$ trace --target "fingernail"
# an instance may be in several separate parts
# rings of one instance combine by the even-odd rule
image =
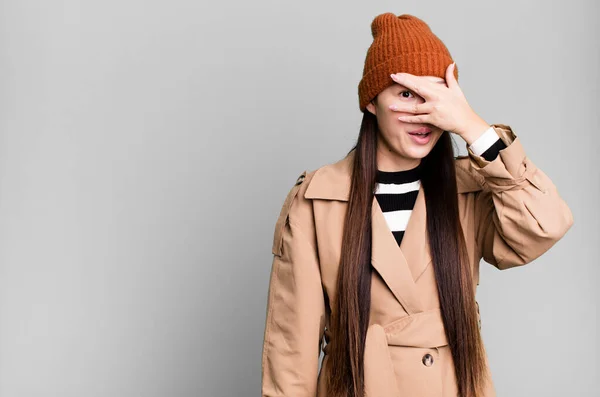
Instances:
[[[395,80],[396,78],[397,77],[393,74],[391,74],[390,77]]]
[[[397,110],[397,106],[395,105],[390,105],[389,108],[393,110]]]

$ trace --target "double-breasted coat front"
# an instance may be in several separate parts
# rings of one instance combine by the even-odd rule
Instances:
[[[348,203],[354,150],[341,160],[302,174],[287,195],[275,226],[272,249],[273,257],[269,286],[262,356],[262,397],[326,397],[325,380],[330,365],[327,345],[331,337],[328,328],[331,310],[329,304],[335,297],[344,221]],[[452,358],[442,320],[434,271],[426,230],[426,204],[422,185],[399,247],[375,198],[372,202],[372,277],[370,317],[364,356],[366,395],[370,397],[454,397],[458,393]],[[557,242],[573,224],[573,214],[548,176],[528,158],[519,139],[508,125],[491,124],[507,146],[492,162],[475,155],[467,145],[468,154],[455,159],[460,219],[468,250],[475,289],[479,282],[479,264],[481,259],[502,270],[526,264],[539,257]],[[490,375],[484,397],[496,396]],[[325,354],[319,368],[321,349]]]

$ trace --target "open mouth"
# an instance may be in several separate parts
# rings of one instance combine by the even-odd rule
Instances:
[[[415,136],[421,138],[427,138],[430,134],[431,136],[431,132],[409,132],[410,135]]]
[[[429,143],[431,135],[432,130],[425,128],[416,131],[410,132],[409,133],[409,134],[414,142],[420,145],[424,145]]]
[[[431,128],[425,127],[420,127],[408,132],[411,135],[419,136],[421,137],[425,137],[429,135],[432,131]]]
[[[431,132],[428,132],[424,133],[410,133],[408,134],[418,136],[425,137],[431,134]]]

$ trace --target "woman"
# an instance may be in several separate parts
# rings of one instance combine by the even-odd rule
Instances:
[[[272,250],[274,255],[269,288],[262,360],[262,396],[412,396],[495,396],[484,346],[481,339],[478,304],[475,299],[480,258],[502,270],[532,262],[557,242],[573,224],[573,215],[550,179],[526,155],[519,139],[508,125],[486,123],[469,106],[457,82],[458,72],[446,47],[425,22],[413,16],[387,13],[376,16],[371,25],[373,40],[366,57],[362,80],[359,84],[359,106],[364,114],[357,143],[343,159],[302,174],[289,192],[276,222]],[[454,157],[450,131],[466,141],[468,155]],[[325,355],[319,370],[321,346]]]

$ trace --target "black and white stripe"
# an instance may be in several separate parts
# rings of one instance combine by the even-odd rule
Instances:
[[[499,151],[507,147],[505,143],[500,138],[497,134],[491,125],[485,132],[470,145],[470,147],[474,154],[482,157],[488,161],[492,161],[496,158],[499,153]]]
[[[387,224],[399,246],[403,236],[414,206],[420,186],[420,175],[422,168],[422,162],[417,167],[407,170],[394,172],[377,170],[376,179],[376,187],[375,196],[381,208]]]

